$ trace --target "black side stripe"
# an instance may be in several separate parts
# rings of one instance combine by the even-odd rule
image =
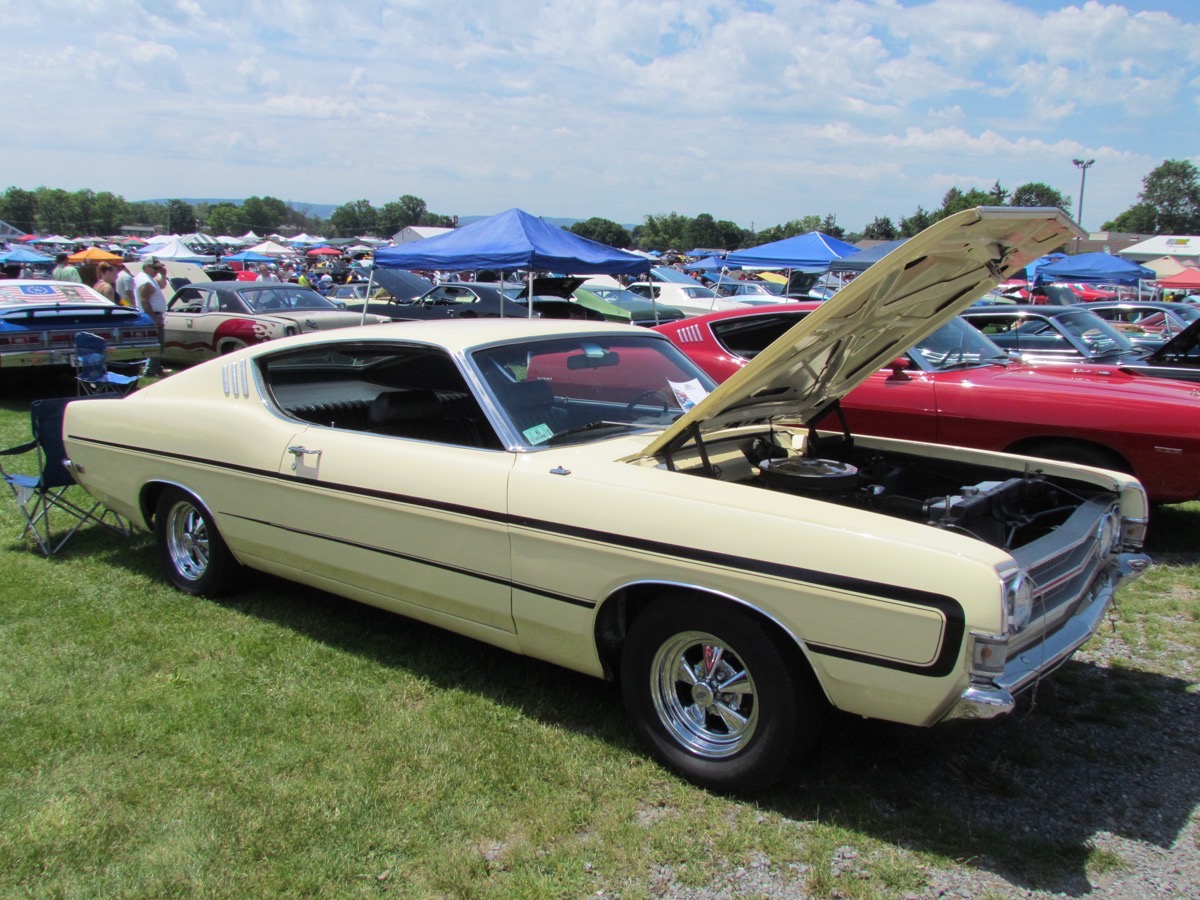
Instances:
[[[526,585],[471,569],[374,545],[367,544],[264,520],[225,512],[225,516],[300,535],[419,564],[498,585],[513,588],[560,602],[591,609],[597,605],[593,600],[561,594],[530,585]]]
[[[877,597],[936,610],[945,618],[945,632],[937,657],[927,666],[873,656],[848,649],[804,642],[806,647],[814,653],[929,677],[943,677],[954,671],[965,631],[965,611],[954,597],[875,581],[647,539],[514,515],[508,513],[357,486],[332,483],[178,453],[151,451],[136,446],[69,435],[72,440],[143,453],[186,462],[334,492],[394,502],[520,528],[706,564],[837,590]],[[508,584],[523,591],[586,608],[597,606],[592,600],[549,592],[478,572],[369,545],[358,544],[272,522],[260,521],[263,525],[349,545],[503,585]]]

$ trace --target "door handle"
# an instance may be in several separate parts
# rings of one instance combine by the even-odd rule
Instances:
[[[296,470],[301,460],[307,455],[314,455],[318,457],[318,461],[323,452],[321,449],[311,450],[300,445],[291,445],[286,450],[294,456],[293,462],[291,466],[292,470]]]

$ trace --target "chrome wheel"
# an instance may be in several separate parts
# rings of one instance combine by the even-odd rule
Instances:
[[[210,541],[207,523],[201,511],[185,499],[173,504],[168,511],[165,527],[165,547],[171,566],[179,576],[191,582],[201,580],[208,570],[210,559]]]
[[[660,721],[675,741],[700,757],[722,759],[740,752],[752,741],[758,725],[758,706],[753,676],[738,654],[713,635],[696,630],[677,634],[662,643],[652,660],[649,673],[652,704]]]

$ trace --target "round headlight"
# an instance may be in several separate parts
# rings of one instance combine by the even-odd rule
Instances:
[[[1014,631],[1019,631],[1027,625],[1032,614],[1034,594],[1033,582],[1022,572],[1007,584],[1007,598],[1010,628]]]

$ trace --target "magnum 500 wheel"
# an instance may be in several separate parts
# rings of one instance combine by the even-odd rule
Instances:
[[[232,586],[237,564],[215,527],[210,514],[194,497],[179,489],[169,487],[160,497],[156,508],[155,533],[160,557],[170,581],[179,589],[191,594],[216,596],[227,592]]]
[[[812,747],[821,731],[825,709],[824,697],[802,658],[749,614],[728,603],[701,597],[678,597],[657,602],[633,622],[622,657],[622,689],[635,729],[661,761],[698,784],[720,790],[749,792],[765,788],[783,776],[788,765]]]

